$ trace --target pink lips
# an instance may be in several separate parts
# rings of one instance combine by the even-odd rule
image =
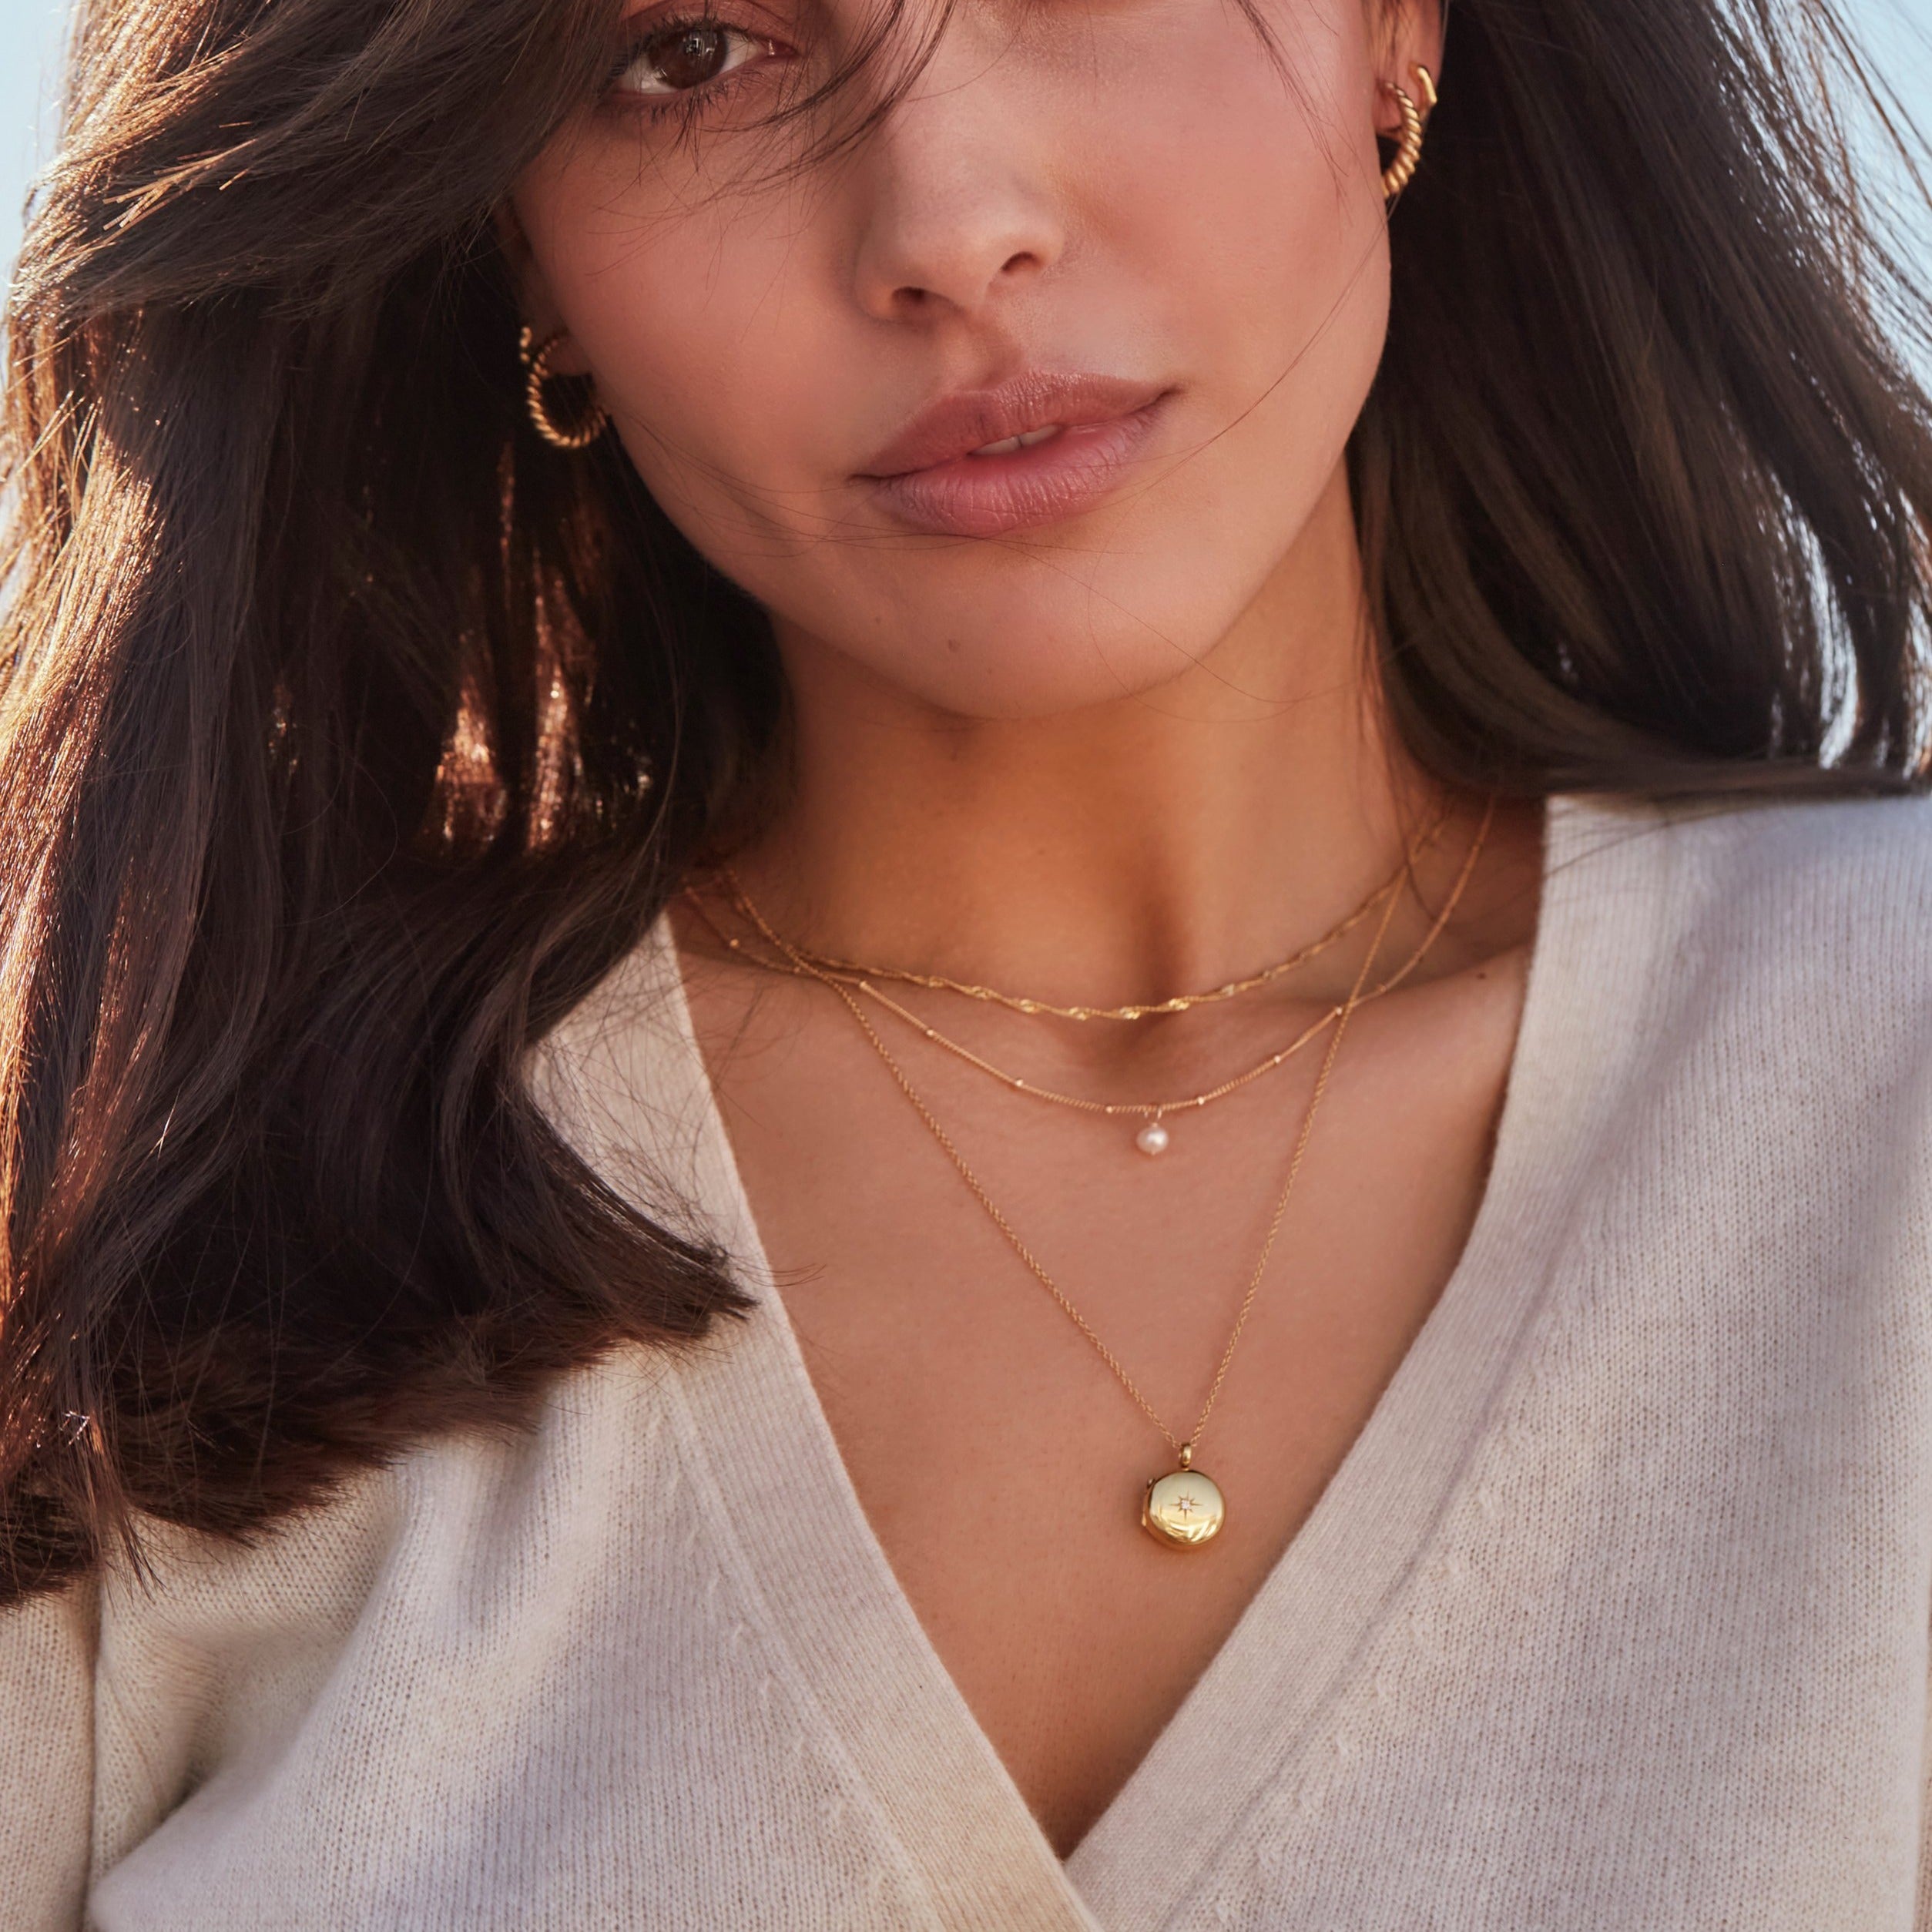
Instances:
[[[1080,513],[1110,494],[1148,438],[1159,405],[1171,391],[1160,385],[1098,376],[1030,372],[991,388],[956,392],[927,407],[857,473],[898,522],[927,533],[986,538],[1058,522]],[[988,455],[972,452],[1045,430],[1053,432],[1041,439]]]

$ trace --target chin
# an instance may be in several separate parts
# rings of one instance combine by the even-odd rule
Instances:
[[[1011,559],[1017,566],[974,572],[981,581],[938,596],[931,594],[827,599],[823,608],[775,617],[780,644],[789,659],[837,659],[864,682],[885,688],[917,704],[963,717],[990,720],[1042,718],[1078,712],[1155,691],[1194,670],[1217,649],[1269,572],[1265,560],[1244,569],[1233,559],[1216,572],[1223,595],[1206,605],[1192,580],[1199,564],[1168,573],[1141,569],[1096,571],[1091,557],[1043,569],[1037,559]],[[1082,563],[1092,582],[1074,577]]]

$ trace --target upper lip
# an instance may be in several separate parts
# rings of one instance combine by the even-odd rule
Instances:
[[[1165,392],[1162,384],[1095,374],[1028,371],[991,387],[961,391],[941,397],[918,411],[901,431],[872,455],[857,474],[881,480],[927,468],[968,454],[985,445],[1051,425],[1072,428],[1113,420],[1147,407]]]

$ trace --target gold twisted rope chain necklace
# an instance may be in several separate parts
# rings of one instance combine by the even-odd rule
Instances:
[[[1387,897],[1399,894],[1418,861],[1440,837],[1451,815],[1446,807],[1407,850],[1397,870],[1340,921],[1295,952],[1252,974],[1198,993],[1172,995],[1156,1001],[1108,1007],[1060,1005],[948,977],[887,965],[868,964],[818,953],[793,941],[787,950],[822,974],[846,980],[884,981],[960,995],[1031,1016],[1055,1017],[1082,1021],[1098,1019],[1128,1021],[1189,1011],[1198,1006],[1223,1001],[1265,987],[1330,950],[1374,912]],[[777,948],[782,943],[750,902],[730,867],[719,868],[737,907],[770,944]],[[729,948],[742,951],[742,941],[713,926],[712,929]]]
[[[1162,1102],[1099,1102],[1058,1092],[1005,1071],[934,1028],[863,978],[835,975],[816,968],[804,953],[766,926],[742,893],[733,891],[733,904],[755,922],[783,957],[777,961],[763,958],[740,944],[733,947],[738,957],[762,971],[836,984],[864,994],[934,1044],[1023,1096],[1104,1117],[1135,1116],[1143,1121],[1133,1143],[1142,1153],[1153,1157],[1166,1152],[1172,1138],[1164,1118],[1167,1114],[1199,1109],[1232,1093],[1285,1063],[1332,1025],[1342,1010],[1339,1005],[1327,1010],[1287,1044],[1249,1068],[1215,1087],[1182,1098]],[[694,899],[699,917],[715,935],[729,944],[732,941]]]
[[[1122,1363],[1062,1290],[997,1205],[885,1044],[851,988],[834,975],[797,962],[843,1002],[895,1082],[978,1202],[1024,1264],[1099,1354],[1124,1388],[1176,1454],[1177,1468],[1148,1479],[1142,1494],[1140,1521],[1144,1529],[1165,1547],[1182,1550],[1200,1548],[1218,1534],[1226,1521],[1226,1501],[1217,1483],[1192,1464],[1196,1449],[1207,1425],[1276,1245],[1348,1023],[1359,1003],[1399,900],[1391,893],[1350,994],[1339,1010],[1292,1152],[1285,1179],[1275,1202],[1263,1245],[1202,1409],[1189,1437],[1179,1441],[1141,1392]]]
[[[1284,1045],[1240,1073],[1196,1094],[1162,1101],[1102,1102],[1062,1092],[1011,1073],[943,1033],[870,983],[872,969],[846,961],[835,967],[781,934],[769,923],[729,868],[721,870],[733,909],[782,957],[782,961],[763,958],[719,927],[694,894],[686,894],[706,926],[736,954],[762,970],[840,983],[861,992],[939,1048],[1025,1097],[1107,1118],[1130,1117],[1142,1122],[1134,1137],[1134,1145],[1150,1158],[1165,1152],[1172,1140],[1167,1116],[1202,1109],[1281,1067],[1339,1020],[1343,1008],[1331,1006]],[[1484,847],[1494,810],[1493,800],[1468,850],[1451,891],[1420,943],[1396,973],[1361,996],[1357,1004],[1367,1004],[1398,988],[1422,963],[1458,907]],[[1344,934],[1379,901],[1386,901],[1386,913],[1391,916],[1407,876],[1406,869],[1298,958],[1306,961]],[[1187,1010],[1170,1001],[1139,1008],[1077,1009],[1090,1014],[1150,1013]],[[1259,987],[1287,970],[1285,963],[1246,981],[1230,983],[1238,987]],[[1179,997],[1196,1005],[1223,997],[1219,991],[1208,995]],[[1052,1011],[1037,1001],[1035,1011]],[[1432,841],[1442,821],[1427,835]]]

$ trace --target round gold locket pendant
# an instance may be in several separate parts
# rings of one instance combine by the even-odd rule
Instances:
[[[1221,1530],[1226,1515],[1225,1498],[1216,1484],[1184,1457],[1181,1468],[1149,1480],[1145,1491],[1141,1518],[1142,1528],[1165,1547],[1183,1549],[1197,1548],[1211,1540]]]

